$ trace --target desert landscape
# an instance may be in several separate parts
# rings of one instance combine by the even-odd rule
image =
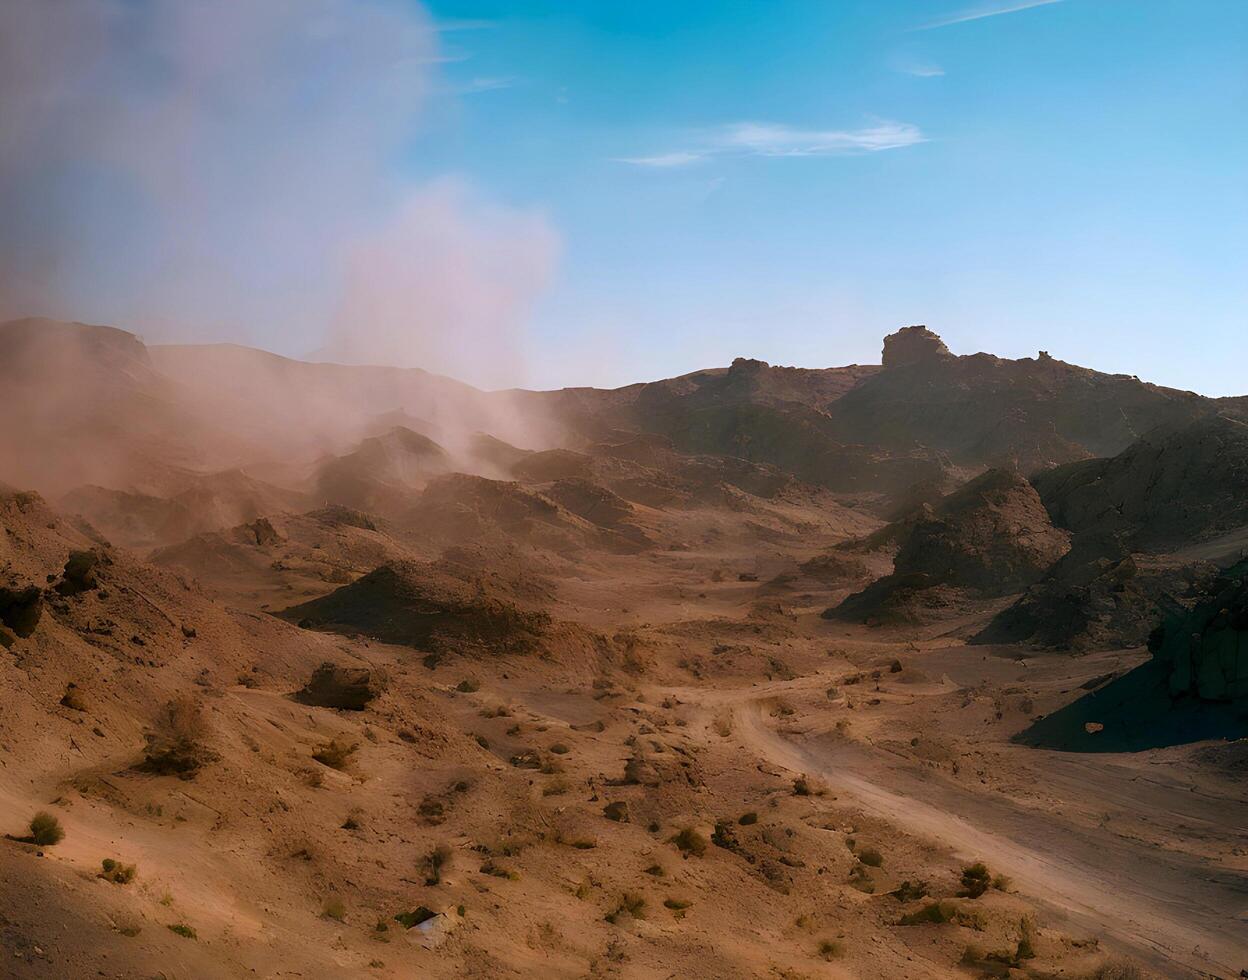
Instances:
[[[0,800],[0,974],[17,977],[1070,977],[1237,977],[1248,961],[1248,399],[1210,399],[1059,361],[955,354],[928,328],[904,327],[884,339],[880,364],[804,370],[751,361],[617,390],[483,391],[423,371],[307,363],[237,346],[149,346],[122,328],[24,319],[0,326],[0,386],[5,392],[0,553]]]
[[[1209,0],[0,0],[0,980],[1245,980],[1248,962],[1248,1]]]

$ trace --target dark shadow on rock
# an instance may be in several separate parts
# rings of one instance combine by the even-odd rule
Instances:
[[[1077,752],[1135,752],[1214,739],[1230,740],[1248,737],[1248,702],[1204,702],[1190,695],[1172,698],[1168,689],[1168,665],[1152,660],[1038,721],[1012,738],[1014,742],[1034,747]],[[1089,732],[1086,726],[1104,726]]]

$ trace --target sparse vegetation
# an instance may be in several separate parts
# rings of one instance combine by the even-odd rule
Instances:
[[[825,960],[830,960],[842,955],[844,950],[841,942],[833,940],[822,940],[818,947],[818,955]]]
[[[492,861],[488,861],[480,867],[481,873],[496,877],[514,881],[519,880],[520,876],[517,871],[496,864]]]
[[[986,865],[980,861],[963,868],[961,876],[961,889],[958,893],[959,897],[964,897],[974,899],[981,897],[988,889],[991,883],[991,875]]]
[[[1088,976],[1088,980],[1147,980],[1144,972],[1137,966],[1129,962],[1121,960],[1115,960],[1099,966]]]
[[[194,928],[188,925],[181,923],[169,924],[167,927],[171,932],[184,938],[193,940],[197,939],[197,934]]]
[[[932,902],[915,912],[903,916],[899,921],[899,925],[910,926],[928,923],[942,924],[953,920],[957,914],[957,908],[954,903],[945,901]]]
[[[890,894],[899,901],[904,903],[914,901],[928,896],[929,890],[927,883],[923,881],[915,881],[905,880]]]
[[[465,678],[456,685],[456,691],[463,693],[476,693],[480,688],[479,682],[473,679]]]
[[[212,761],[215,757],[206,746],[208,727],[202,706],[193,696],[184,695],[170,701],[160,710],[148,735],[144,759],[139,768],[145,771],[188,779],[192,779],[202,766]]]
[[[106,858],[102,860],[102,873],[98,876],[115,884],[125,885],[129,883],[137,876],[137,868],[135,864],[124,865],[110,858]]]
[[[617,906],[605,915],[605,920],[612,924],[618,924],[626,917],[636,920],[645,919],[646,900],[643,896],[632,892],[624,892]]]
[[[442,879],[442,872],[450,863],[453,853],[447,845],[441,844],[436,847],[426,857],[424,861],[426,872],[425,885],[430,886],[436,886],[440,884]]]
[[[683,854],[700,857],[704,855],[708,845],[707,839],[693,827],[685,827],[670,839]]]
[[[340,922],[344,922],[346,911],[345,906],[341,898],[335,896],[328,899],[324,904],[322,912],[323,917],[331,919]]]
[[[28,841],[38,846],[45,847],[53,846],[61,842],[65,838],[65,833],[57,817],[45,811],[39,811],[31,819],[29,825],[30,834]]]

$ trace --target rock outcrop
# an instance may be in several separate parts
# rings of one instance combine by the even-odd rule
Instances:
[[[1123,536],[1134,550],[1161,551],[1212,536],[1248,524],[1248,423],[1222,416],[1210,416],[1185,425],[1163,426],[1145,435],[1115,457],[1073,463],[1038,475],[1033,481],[1055,523],[1076,533],[1113,531]]]
[[[0,588],[0,623],[19,637],[28,637],[32,635],[41,617],[43,609],[42,593],[38,587],[32,585],[21,588]]]
[[[931,364],[953,359],[953,355],[940,337],[923,325],[916,325],[903,328],[885,338],[883,343],[882,362],[884,368],[889,369],[919,363]]]
[[[305,686],[293,696],[296,700],[309,705],[344,710],[362,711],[380,694],[383,686],[382,679],[376,671],[363,667],[348,667],[325,662],[316,669]]]
[[[1226,571],[1216,584],[1212,597],[1189,611],[1174,607],[1149,640],[1149,646],[1155,657],[1168,669],[1169,689],[1172,695],[1192,695],[1204,701],[1230,701],[1248,698],[1248,562],[1242,562]]]
[[[998,613],[984,629],[969,640],[975,644],[1024,642],[1037,647],[1080,651],[1095,649],[1126,649],[1143,646],[1155,625],[1161,605],[1183,600],[1190,601],[1210,586],[1217,568],[1204,561],[1191,562],[1130,553],[1119,538],[1113,535],[1089,535],[1077,538],[1070,552],[1012,605]]]
[[[1015,472],[991,469],[944,499],[932,512],[909,525],[894,562],[894,572],[844,601],[841,606],[824,614],[829,618],[871,619],[910,618],[905,610],[947,606],[954,597],[949,590],[979,598],[1007,595],[1036,582],[1069,549],[1069,535],[1053,526],[1033,487]]]

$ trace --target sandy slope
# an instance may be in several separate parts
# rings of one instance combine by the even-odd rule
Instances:
[[[1023,809],[1007,799],[967,791],[857,745],[827,744],[778,733],[771,725],[759,692],[754,692],[734,711],[744,742],[774,764],[827,779],[829,787],[910,832],[942,843],[967,860],[983,860],[1010,875],[1024,893],[1060,910],[1074,923],[1154,954],[1149,957],[1160,970],[1184,969],[1184,975],[1231,975],[1240,968],[1248,915],[1227,915],[1248,896],[1248,875],[1213,872],[1205,863],[1122,839],[1111,832],[1073,826],[1054,815]],[[1233,836],[1248,833],[1245,800],[1217,800],[1218,813],[1232,821],[1221,832]],[[1104,794],[1104,773],[1097,766],[1063,788],[1069,795]],[[1130,801],[1140,814],[1168,807],[1169,797],[1152,787]],[[769,687],[766,696],[781,696],[789,685],[780,684]]]

